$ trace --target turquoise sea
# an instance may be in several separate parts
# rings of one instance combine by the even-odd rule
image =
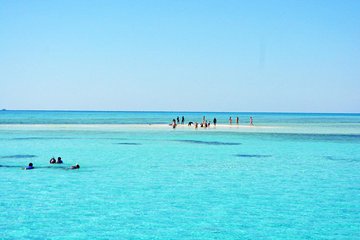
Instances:
[[[0,239],[360,239],[360,114],[246,113],[157,112],[96,112],[74,111],[0,111]],[[201,121],[203,116],[212,121],[215,116],[218,120],[218,126],[206,129],[183,126],[172,129],[168,124],[178,116],[184,116],[186,121]],[[49,165],[49,159],[61,155],[64,165]],[[22,170],[30,162],[34,163],[35,169],[26,171]],[[70,166],[78,163],[81,167],[77,170],[69,170]],[[249,127],[249,116],[254,118],[255,126]],[[231,115],[233,119],[233,125],[229,127],[228,120]],[[234,124],[237,115],[240,119],[239,125]]]

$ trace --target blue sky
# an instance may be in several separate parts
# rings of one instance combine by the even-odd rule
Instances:
[[[0,108],[15,109],[123,110],[227,111],[344,112],[360,112],[360,1],[219,1],[181,0],[147,1],[6,1],[0,0]]]

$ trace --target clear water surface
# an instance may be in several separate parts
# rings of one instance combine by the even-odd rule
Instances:
[[[182,113],[160,112],[63,112],[41,111],[0,111],[0,239],[360,239],[360,114],[289,114],[267,113]],[[256,126],[280,126],[288,129],[273,128],[269,131],[253,128],[216,128],[206,129],[154,127],[158,124],[170,123],[171,119],[183,115],[188,120],[201,121],[203,114],[210,118],[217,117],[219,123],[226,124],[229,116],[240,116],[240,124],[247,125],[249,116],[253,116]],[[61,155],[64,165],[49,165],[49,158]],[[32,161],[36,169],[28,171],[20,170]],[[82,167],[78,170],[67,170],[75,162]],[[140,124],[153,124],[141,128]],[[64,128],[64,124],[71,126]]]

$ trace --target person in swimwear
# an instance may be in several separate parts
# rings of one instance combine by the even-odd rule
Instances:
[[[29,165],[23,170],[29,170],[34,169],[33,164],[34,163],[29,163]]]
[[[56,163],[56,159],[54,157],[50,159],[50,164],[55,164]]]
[[[57,164],[62,164],[63,162],[61,158],[62,157],[58,157],[57,162]]]
[[[70,167],[70,169],[79,169],[80,168],[79,164],[77,164],[75,165]]]
[[[174,118],[173,121],[172,125],[171,125],[173,129],[175,129],[177,125],[176,120]]]

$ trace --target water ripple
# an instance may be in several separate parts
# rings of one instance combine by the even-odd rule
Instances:
[[[226,142],[210,141],[191,140],[175,140],[178,142],[191,143],[198,144],[215,145],[241,145],[241,143]]]
[[[129,142],[126,142],[122,143],[115,143],[113,144],[122,145],[142,145],[139,143],[133,143]]]
[[[359,162],[360,160],[360,159],[352,158],[342,158],[331,156],[324,156],[325,159],[333,161],[339,161],[354,162]]]
[[[10,139],[12,140],[18,141],[27,140],[55,140],[53,139],[60,140],[66,140],[73,139],[75,138],[59,137],[19,137],[15,138]]]
[[[1,156],[0,158],[15,159],[30,158],[34,158],[38,156],[34,155],[26,154],[22,155],[21,154],[17,155],[13,155],[5,156]]]
[[[236,154],[235,156],[243,158],[267,158],[273,156],[271,155],[252,154]]]

